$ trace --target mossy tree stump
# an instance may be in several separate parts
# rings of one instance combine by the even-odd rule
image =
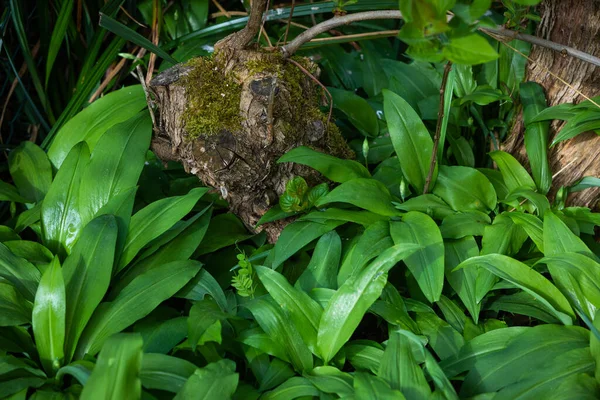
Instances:
[[[158,108],[157,125],[151,148],[162,161],[180,161],[187,172],[197,175],[205,184],[216,188],[229,203],[231,211],[238,215],[248,228],[254,230],[257,222],[285,190],[286,182],[295,176],[303,176],[309,184],[318,184],[322,179],[317,173],[306,167],[290,163],[278,164],[277,160],[289,150],[304,145],[319,151],[345,158],[351,157],[352,153],[333,123],[328,123],[327,116],[319,110],[319,90],[317,84],[297,66],[284,59],[280,54],[241,49],[221,48],[214,57],[194,60],[173,67],[156,76],[150,83]],[[275,240],[285,225],[284,221],[264,225],[270,241]],[[318,75],[318,67],[307,59],[297,60],[313,75]]]

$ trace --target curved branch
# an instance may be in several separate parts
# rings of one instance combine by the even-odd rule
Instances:
[[[520,33],[500,27],[494,29],[492,28],[485,28],[481,27],[479,30],[498,40],[498,36],[507,38],[511,40],[516,39],[553,50],[565,55],[569,55],[573,57],[594,65],[600,66],[600,58],[594,56],[571,47],[567,46],[531,35]]]
[[[263,15],[267,7],[267,0],[253,0],[249,18],[245,27],[239,31],[235,32],[216,43],[214,47],[217,50],[228,48],[234,50],[240,50],[247,46],[258,33],[262,25]]]
[[[340,26],[349,24],[353,22],[380,19],[402,19],[402,13],[398,10],[383,10],[379,11],[370,11],[344,15],[345,16],[338,16],[320,23],[303,32],[286,45],[281,47],[281,50],[285,57],[289,57],[295,53],[302,45],[320,34]]]

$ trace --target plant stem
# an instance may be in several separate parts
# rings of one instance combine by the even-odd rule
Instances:
[[[302,45],[320,34],[340,26],[349,24],[353,22],[380,19],[401,19],[403,14],[398,10],[382,10],[378,11],[370,11],[344,15],[345,16],[338,16],[322,22],[303,32],[286,45],[281,47],[281,50],[285,57],[289,57],[295,53]]]
[[[424,187],[423,194],[428,194],[429,189],[435,168],[437,159],[437,155],[441,132],[443,119],[444,119],[444,103],[445,92],[449,74],[451,70],[452,63],[448,61],[445,66],[442,80],[440,90],[440,101],[438,109],[438,118],[434,140],[432,153],[431,160],[427,177],[425,183]]]
[[[268,0],[253,0],[249,18],[245,27],[238,31],[226,37],[215,44],[215,50],[223,49],[240,50],[250,43],[255,36],[260,32],[263,21],[263,14],[266,10]]]

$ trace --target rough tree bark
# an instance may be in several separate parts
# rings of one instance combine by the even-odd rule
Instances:
[[[254,230],[257,222],[285,190],[286,182],[295,176],[303,176],[310,186],[321,182],[321,176],[309,168],[291,163],[277,164],[277,160],[289,150],[304,145],[325,153],[344,158],[353,157],[352,152],[333,123],[329,123],[326,115],[319,111],[319,91],[316,82],[298,67],[297,63],[318,76],[318,67],[307,59],[290,62],[279,53],[270,53],[248,48],[248,44],[258,33],[266,0],[255,0],[247,27],[217,43],[214,57],[176,66],[156,76],[149,84],[158,108],[157,127],[152,142],[152,149],[159,158],[181,162],[187,172],[197,175],[206,185],[216,188],[229,203],[231,211],[238,215],[250,230]],[[287,221],[280,221],[262,226],[271,242],[275,241]],[[212,118],[212,126],[207,125],[206,118]]]
[[[600,0],[545,0],[540,6],[541,21],[537,29],[537,36],[578,49],[595,56],[600,56]],[[568,87],[547,72],[549,70],[589,97],[600,96],[600,68],[583,61],[534,45],[530,57],[534,62],[528,63],[527,80],[538,82],[545,89],[549,105],[553,106],[561,103],[572,102],[577,103],[586,100],[572,89]],[[553,180],[553,193],[563,185],[569,185],[585,176],[600,176],[600,137],[592,132],[587,132],[565,142],[560,143],[550,150],[549,158],[551,170],[555,173],[561,171]],[[522,121],[520,117],[502,148],[514,154],[522,161],[526,161]],[[600,187],[570,194],[567,204],[596,208],[600,197]],[[551,136],[565,124],[555,121],[551,127]]]

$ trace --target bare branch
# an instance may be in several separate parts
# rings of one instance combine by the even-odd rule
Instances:
[[[295,53],[302,45],[320,34],[340,26],[349,24],[353,22],[380,19],[401,19],[402,15],[399,10],[382,10],[380,11],[370,11],[344,15],[345,16],[338,16],[322,22],[305,31],[299,35],[289,43],[281,48],[281,50],[285,57],[289,57]]]
[[[600,58],[594,56],[571,47],[567,46],[531,35],[517,32],[499,27],[494,29],[481,27],[479,30],[499,40],[498,36],[507,38],[511,40],[516,39],[536,45],[554,50],[564,55],[568,55],[594,65],[600,66]]]
[[[226,48],[234,50],[238,50],[242,49],[250,43],[254,37],[256,37],[260,30],[263,22],[263,14],[266,9],[268,0],[254,0],[252,3],[250,14],[247,24],[244,28],[226,37],[215,44],[215,50],[224,49]]]

